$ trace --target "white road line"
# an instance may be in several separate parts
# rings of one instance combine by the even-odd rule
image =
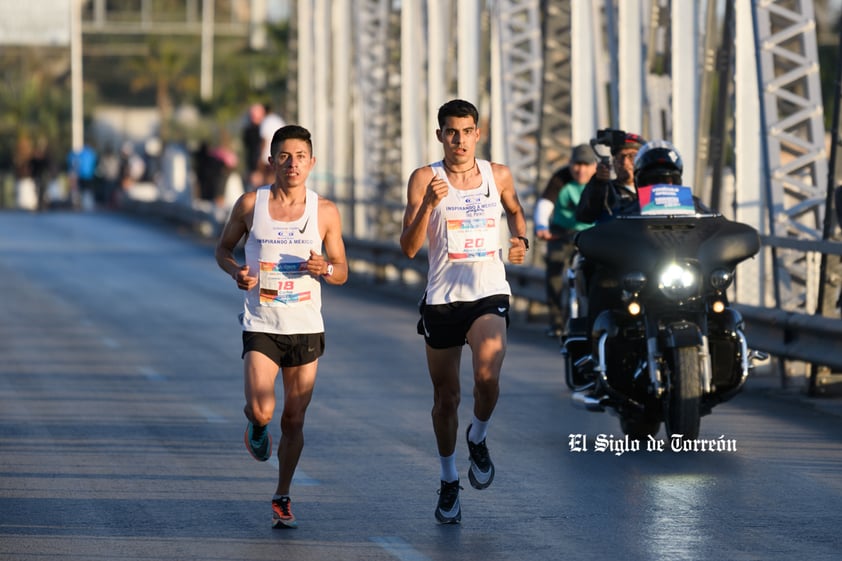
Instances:
[[[293,484],[304,486],[317,486],[321,485],[321,481],[310,477],[300,470],[297,469],[293,477]],[[278,466],[278,460],[276,451],[273,450],[273,453],[269,460],[267,460],[270,464],[276,467]]]
[[[202,416],[210,423],[223,423],[227,420],[222,416],[218,414],[213,411],[208,407],[203,405],[193,405],[192,408],[198,413]]]
[[[422,554],[412,547],[411,545],[401,538],[396,536],[381,536],[368,538],[373,542],[401,561],[430,561],[430,558]]]
[[[321,485],[320,481],[316,479],[312,478],[308,476],[303,472],[297,470],[293,477],[293,483],[297,485],[306,486],[316,486]],[[277,456],[274,457],[277,459]]]
[[[102,343],[107,347],[111,349],[116,349],[121,348],[121,346],[119,342],[109,337],[103,337],[102,339]]]
[[[148,367],[140,367],[139,370],[141,374],[151,381],[164,381],[167,379],[164,375],[152,368]]]

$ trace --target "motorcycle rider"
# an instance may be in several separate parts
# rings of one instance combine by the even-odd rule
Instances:
[[[633,171],[635,188],[658,184],[665,184],[682,185],[683,164],[680,153],[671,143],[663,140],[657,140],[645,144],[638,152],[634,162]],[[697,212],[711,212],[698,199],[693,197]],[[637,199],[637,192],[634,196],[637,207],[636,213],[641,212]]]
[[[617,181],[599,181],[596,176],[587,186],[577,209],[577,219],[592,218],[597,222],[604,221],[619,216],[640,214],[640,210],[637,188],[650,185],[661,184],[682,185],[683,162],[679,152],[671,143],[663,140],[656,140],[644,144],[638,149],[633,149],[635,157],[632,165],[629,169],[622,163],[624,159],[615,157],[615,165],[618,177]],[[614,276],[595,269],[584,260],[582,267],[588,297],[587,316],[588,320],[587,327],[589,336],[594,322],[601,311],[613,308],[621,304],[621,291]],[[632,186],[620,185],[621,171],[628,172],[633,181]],[[696,212],[707,213],[711,211],[693,196]],[[630,136],[640,139],[637,135],[627,135],[627,143],[633,145],[635,140],[628,140]],[[623,154],[620,149],[616,154]],[[626,148],[626,152],[633,150]]]
[[[669,438],[698,439],[700,417],[739,392],[757,354],[748,352],[740,313],[728,306],[726,294],[735,265],[759,252],[760,240],[756,228],[729,220],[703,206],[682,183],[683,164],[679,152],[667,141],[654,141],[640,147],[633,166],[634,190],[629,192],[626,205],[605,207],[607,217],[618,217],[577,234],[576,245],[593,272],[589,286],[590,308],[586,318],[570,323],[574,334],[563,341],[567,385],[573,392],[573,401],[593,411],[613,410],[620,417],[620,427],[627,437],[638,440],[656,435],[662,422]]]

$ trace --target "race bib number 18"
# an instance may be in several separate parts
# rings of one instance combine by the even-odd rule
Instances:
[[[274,263],[260,261],[259,285],[260,305],[271,306],[289,305],[311,299],[310,290],[304,290],[299,286],[303,278],[305,262]]]

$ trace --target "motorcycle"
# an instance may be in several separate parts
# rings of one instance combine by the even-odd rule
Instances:
[[[574,403],[592,411],[612,410],[618,414],[622,431],[635,440],[658,434],[662,422],[669,438],[698,439],[701,417],[710,413],[713,407],[734,397],[742,388],[756,360],[766,359],[766,354],[748,350],[742,317],[729,303],[726,292],[734,281],[736,265],[758,253],[760,245],[757,230],[745,224],[731,221],[718,214],[697,214],[682,216],[623,216],[580,232],[575,242],[586,266],[594,270],[588,281],[599,283],[600,290],[614,291],[615,303],[598,312],[592,321],[585,317],[571,317],[561,341],[567,381]]]

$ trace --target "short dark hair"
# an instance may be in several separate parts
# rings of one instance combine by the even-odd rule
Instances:
[[[470,102],[460,99],[455,99],[447,102],[438,109],[438,124],[441,129],[444,125],[445,120],[449,117],[470,117],[478,124],[479,116],[477,108]]]
[[[313,147],[311,133],[305,128],[298,125],[286,125],[276,130],[272,138],[270,146],[270,154],[273,158],[277,155],[277,151],[280,144],[286,140],[291,139],[296,139],[305,141],[308,145],[312,157],[313,153]]]

